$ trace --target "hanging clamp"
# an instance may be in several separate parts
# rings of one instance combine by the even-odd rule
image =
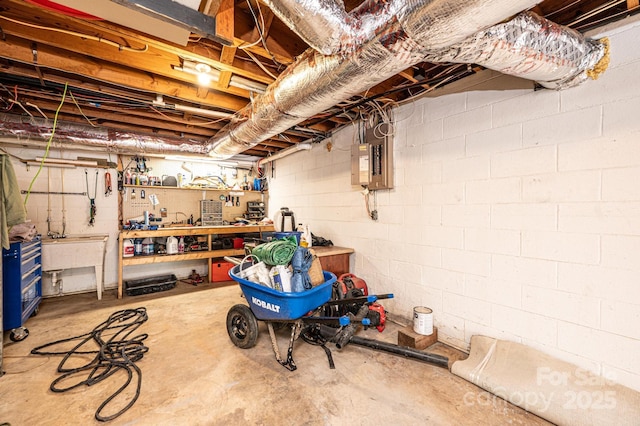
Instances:
[[[109,171],[105,171],[105,196],[110,196],[112,193],[112,188],[111,175]]]
[[[93,196],[92,198],[89,190],[88,173],[87,169],[85,169],[85,176],[87,191],[87,196],[90,201],[90,215],[89,226],[94,226],[95,222],[95,217],[97,213],[97,209],[95,199],[97,192],[98,174],[98,170],[96,170],[95,186]]]

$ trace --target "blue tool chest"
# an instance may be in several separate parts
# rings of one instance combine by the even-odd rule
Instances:
[[[3,267],[2,271],[3,277],[3,331],[12,330],[12,340],[14,335],[13,330],[22,328],[27,319],[37,310],[42,299],[42,291],[41,244],[40,237],[29,242],[15,242],[11,244],[9,249],[3,249]],[[17,340],[22,340],[25,336]]]

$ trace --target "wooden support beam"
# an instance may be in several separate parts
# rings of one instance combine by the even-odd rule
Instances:
[[[230,47],[224,46],[221,52],[220,62],[230,64],[232,64],[238,47]],[[219,77],[217,84],[218,87],[223,88],[228,87],[231,79],[232,73],[229,71],[222,71]]]
[[[49,68],[60,70],[70,73],[80,75],[145,92],[162,93],[199,104],[214,106],[234,111],[242,108],[246,105],[247,101],[241,98],[227,95],[210,89],[205,98],[198,97],[196,85],[188,85],[176,80],[121,66],[110,63],[88,58],[87,56],[59,50],[48,46],[38,45],[38,64],[42,69]],[[0,56],[12,60],[27,64],[31,64],[33,56],[30,42],[8,36],[5,41],[0,39]]]
[[[203,12],[204,14],[215,18],[215,35],[230,42],[226,45],[231,45],[235,36],[234,19],[235,9],[233,0],[209,0],[205,6]]]
[[[168,66],[179,63],[178,58],[186,57],[195,62],[207,63],[214,68],[222,70],[228,70],[235,74],[267,84],[272,82],[273,78],[269,76],[256,65],[250,62],[238,62],[234,67],[217,61],[211,57],[211,50],[221,48],[208,40],[197,43],[190,43],[185,47],[163,42],[156,39],[106,22],[96,21],[86,21],[65,16],[65,29],[102,38],[108,40],[117,40],[124,45],[134,47],[148,47],[146,59],[152,58],[156,60],[164,58]],[[28,27],[11,25],[10,21],[1,18],[4,16],[26,22],[32,22],[37,21],[37,25],[55,27],[59,25],[58,17],[52,16],[45,10],[25,2],[13,0],[7,0],[3,7],[3,12],[0,16],[0,25],[5,33],[13,34],[19,37],[31,40],[32,32],[27,32]],[[71,52],[77,52],[80,38],[72,37]],[[39,37],[39,41],[44,42],[54,32],[42,30],[45,38]],[[257,45],[254,54],[265,55]],[[234,45],[242,44],[238,39],[234,39]],[[134,59],[130,66],[139,66]],[[104,49],[105,45],[99,45],[100,49]],[[87,44],[85,40],[82,49]]]
[[[627,9],[630,10],[639,6],[640,4],[640,0],[627,0]]]
[[[77,37],[61,33],[53,33],[43,30],[22,27],[15,23],[1,21],[4,33],[9,34],[37,43],[38,49],[45,45],[73,52],[81,50],[85,57],[105,61],[121,67],[124,76],[130,67],[150,73],[178,80],[196,85],[196,76],[176,70],[172,66],[179,65],[179,61],[175,56],[153,51],[141,52],[136,52],[125,50],[120,50],[115,47],[106,45],[99,42],[88,40],[83,41]],[[231,87],[218,89],[239,97],[249,98],[248,90]],[[87,67],[96,65],[87,59]],[[64,66],[60,69],[65,70]]]
[[[222,123],[211,124],[211,122],[196,118],[186,119],[181,123],[176,122],[166,118],[158,113],[140,111],[133,109],[128,109],[126,115],[116,108],[106,104],[99,107],[81,106],[82,113],[69,97],[68,97],[62,107],[60,107],[60,112],[69,115],[74,115],[80,117],[88,126],[89,124],[84,116],[91,118],[94,125],[99,120],[114,122],[125,121],[128,125],[143,126],[159,128],[177,132],[187,132],[203,136],[210,136],[222,127]],[[24,96],[19,94],[19,98],[21,102],[25,101],[40,108],[42,111],[50,113],[50,119],[59,106],[59,101]],[[36,115],[38,113],[26,105],[27,109],[30,109]],[[175,121],[181,121],[176,116]]]

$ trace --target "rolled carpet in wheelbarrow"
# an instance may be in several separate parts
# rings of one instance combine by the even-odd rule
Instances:
[[[470,354],[468,358],[454,363],[450,371],[489,392],[469,392],[464,398],[464,404],[486,405],[491,404],[494,398],[499,397],[556,424],[563,425],[636,425],[640,425],[640,393],[590,373],[586,370],[522,344],[500,340],[484,336],[472,336]]]

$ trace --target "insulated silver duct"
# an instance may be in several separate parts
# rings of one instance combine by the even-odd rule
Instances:
[[[585,40],[580,33],[549,21],[533,13],[526,12],[505,23],[499,24],[477,33],[468,39],[453,45],[440,53],[429,54],[424,60],[431,62],[473,63],[508,74],[536,81],[547,88],[558,89],[574,86],[584,81],[589,77],[594,78],[608,66],[608,41]]]
[[[55,132],[55,139],[56,143],[102,148],[115,153],[124,153],[139,152],[163,154],[182,154],[186,153],[203,155],[207,152],[204,145],[196,141],[189,141],[113,131],[75,124],[58,123]],[[51,137],[52,127],[51,121],[35,117],[25,121],[13,115],[0,113],[0,134],[14,137],[18,140],[30,141],[32,139],[47,140]]]
[[[343,4],[341,0],[262,0],[278,18],[297,33],[309,46],[322,53],[328,55],[335,53],[340,50],[341,39],[346,34],[350,33],[352,28],[348,21],[348,17]]]
[[[434,51],[463,40],[469,35],[498,21],[488,22],[487,17],[498,14],[506,18],[534,5],[540,1],[513,1],[509,2],[483,1],[472,1],[404,0],[398,1],[368,0],[347,15],[341,0],[264,0],[271,10],[290,28],[312,47],[319,52],[327,55],[352,51],[367,41],[388,22],[399,20],[408,37],[429,51]],[[501,12],[487,12],[490,7]],[[447,27],[447,31],[443,31],[443,24]]]
[[[210,156],[228,158],[338,103],[364,91],[416,63],[421,62],[431,49],[438,49],[465,39],[478,31],[536,4],[537,0],[430,0],[395,0],[389,1],[369,0],[346,16],[358,30],[356,38],[349,38],[349,30],[341,42],[342,51],[333,55],[325,55],[310,49],[303,54],[269,86],[264,94],[256,98],[255,102],[237,113],[234,120],[209,141]],[[329,19],[318,20],[325,24]]]

